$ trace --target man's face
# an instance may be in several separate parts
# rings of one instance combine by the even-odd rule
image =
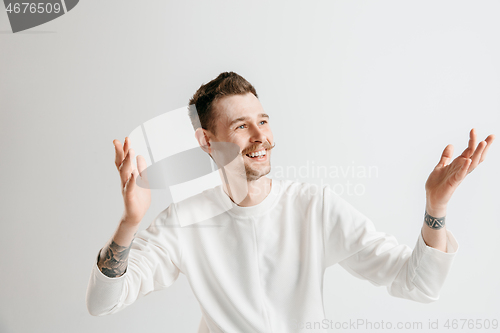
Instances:
[[[247,180],[256,180],[270,172],[271,168],[270,163],[271,147],[273,143],[273,137],[269,122],[269,116],[265,113],[261,104],[257,97],[250,92],[245,95],[236,95],[225,97],[214,103],[214,116],[217,117],[216,130],[217,136],[210,137],[210,140],[222,142],[229,142],[234,143],[239,146],[244,163]],[[252,157],[248,155],[256,152],[263,154]]]

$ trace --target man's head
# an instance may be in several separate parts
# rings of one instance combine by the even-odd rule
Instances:
[[[273,138],[269,123],[269,117],[263,109],[255,89],[249,82],[239,75],[233,72],[223,72],[215,79],[200,87],[189,101],[189,113],[193,126],[196,131],[195,135],[201,147],[210,154],[214,151],[211,142],[230,142],[238,145],[245,168],[247,180],[256,180],[270,172],[270,152],[273,142]],[[262,150],[266,156],[258,157],[252,157],[248,154]]]

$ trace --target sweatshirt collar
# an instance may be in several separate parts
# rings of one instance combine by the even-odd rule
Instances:
[[[270,210],[277,200],[276,200],[279,196],[281,189],[281,180],[271,179],[271,189],[269,193],[259,204],[251,206],[246,207],[240,206],[234,203],[227,194],[223,190],[222,184],[216,187],[216,191],[218,198],[221,202],[224,207],[231,207],[227,211],[230,215],[234,216],[243,217],[253,217],[265,214]]]
[[[253,206],[245,207],[240,206],[234,203],[224,191],[221,184],[211,189],[205,191],[199,194],[174,204],[174,211],[180,226],[184,227],[208,220],[226,212],[234,217],[244,217],[242,218],[256,217],[268,213],[270,209],[274,206],[283,188],[281,180],[271,179],[271,189],[268,195],[258,204]]]

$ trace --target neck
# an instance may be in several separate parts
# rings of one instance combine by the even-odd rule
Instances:
[[[271,191],[272,183],[271,179],[264,176],[256,180],[247,180],[246,184],[247,184],[248,193],[244,199],[239,203],[234,201],[233,199],[235,195],[231,193],[230,188],[228,188],[227,183],[223,181],[223,187],[224,191],[229,197],[229,198],[239,206],[246,207],[257,205],[265,199]]]

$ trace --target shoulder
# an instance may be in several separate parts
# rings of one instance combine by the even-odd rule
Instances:
[[[158,213],[156,217],[151,224],[151,226],[172,225],[177,224],[177,219],[175,211],[175,206],[174,208],[175,203],[171,203],[169,206],[159,213]]]
[[[179,211],[190,210],[201,207],[207,204],[212,204],[218,202],[217,191],[220,185],[215,187],[207,189],[197,194],[181,200],[177,202],[171,202],[165,209],[158,213],[155,219],[152,224],[153,225],[178,224],[179,220]]]
[[[207,189],[199,193],[172,204],[169,207],[171,210],[170,214],[174,215],[178,224],[182,227],[195,223],[202,222],[217,216],[231,208],[230,204],[224,199],[223,195],[222,185],[220,185]]]

